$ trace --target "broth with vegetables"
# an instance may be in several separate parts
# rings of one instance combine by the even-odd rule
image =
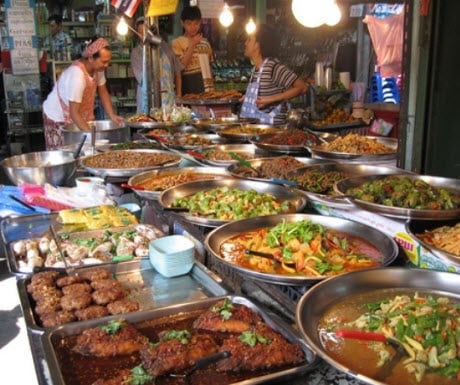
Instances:
[[[378,380],[393,385],[449,385],[458,384],[460,380],[460,303],[448,297],[434,295],[429,293],[389,289],[371,292],[348,298],[335,305],[324,314],[319,323],[318,331],[323,347],[330,357],[353,371],[376,379],[395,354],[394,345],[383,342],[349,338],[342,338],[337,335],[337,331],[377,332],[400,343],[404,347],[405,355],[384,379],[378,377]]]

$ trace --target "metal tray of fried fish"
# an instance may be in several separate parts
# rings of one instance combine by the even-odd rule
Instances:
[[[265,311],[255,303],[244,296],[225,296],[196,300],[192,300],[162,308],[141,312],[127,314],[123,319],[145,335],[154,334],[150,331],[157,328],[159,332],[179,328],[175,325],[180,325],[187,321],[192,322],[203,312],[208,310],[226,300],[237,306],[242,305],[247,307],[261,317],[263,322],[280,335],[289,343],[297,345],[302,358],[301,363],[255,371],[247,371],[217,372],[215,364],[192,373],[185,381],[181,378],[175,378],[167,374],[155,377],[155,385],[181,385],[185,383],[210,383],[202,380],[212,378],[215,383],[222,385],[249,385],[266,383],[274,381],[288,383],[291,378],[300,376],[312,370],[316,365],[316,356],[312,351],[291,327],[278,317]],[[54,385],[72,385],[77,383],[81,385],[91,385],[100,376],[109,379],[115,376],[120,364],[121,356],[114,356],[109,358],[90,356],[80,356],[77,352],[70,355],[78,355],[78,359],[87,360],[87,366],[91,365],[91,371],[87,376],[75,367],[66,363],[73,357],[63,356],[59,351],[59,346],[66,345],[61,341],[68,341],[85,330],[105,325],[110,319],[119,319],[120,317],[111,317],[104,319],[96,320],[75,324],[68,324],[48,331],[41,337],[46,359],[46,365]],[[133,354],[129,363],[133,368],[141,364],[141,359],[138,354]]]
[[[123,289],[127,292],[126,299],[138,302],[140,311],[169,306],[176,303],[199,300],[205,298],[224,295],[228,293],[222,284],[222,280],[197,260],[189,273],[184,275],[171,278],[165,278],[154,269],[147,258],[114,264],[104,265],[102,268],[110,272],[112,278],[120,282]],[[39,316],[35,311],[35,301],[27,291],[27,287],[31,282],[32,276],[17,280],[18,292],[26,326],[33,332],[41,332],[51,329],[42,326]],[[101,268],[102,267],[86,267],[78,270],[83,274],[87,271]],[[71,321],[65,325],[85,323],[89,321]],[[106,316],[98,319],[104,319],[111,316]],[[125,316],[119,314],[115,317]],[[63,272],[61,276],[67,276]]]
[[[149,224],[134,224],[126,226],[105,228],[95,230],[73,231],[62,227],[57,233],[61,247],[64,251],[67,264],[77,269],[86,266],[98,266],[116,263],[121,261],[148,257],[148,243],[152,240],[164,236],[164,232]],[[11,272],[15,274],[29,274],[47,269],[65,270],[66,266],[61,257],[48,227],[43,228],[37,233],[27,235],[14,241],[8,242],[6,245],[8,264]],[[65,245],[68,239],[72,245],[68,250]],[[126,243],[124,247],[121,242]],[[120,236],[124,236],[123,241]]]

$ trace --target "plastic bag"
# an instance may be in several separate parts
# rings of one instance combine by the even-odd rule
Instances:
[[[377,56],[377,63],[379,66],[382,77],[396,77],[401,74],[402,70],[403,37],[404,35],[404,11],[397,15],[391,15],[383,19],[368,15],[364,18],[363,22],[367,24],[373,46]]]
[[[370,132],[376,135],[387,136],[389,135],[393,127],[393,124],[386,121],[380,118],[379,118],[375,120],[374,120],[370,128]]]

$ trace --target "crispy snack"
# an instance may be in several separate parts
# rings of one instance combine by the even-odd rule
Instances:
[[[320,146],[323,150],[327,151],[347,153],[354,154],[386,154],[395,152],[393,149],[379,142],[375,139],[355,134],[348,134],[343,137],[338,137],[328,144],[324,144]]]
[[[152,122],[155,120],[149,116],[145,114],[136,114],[132,116],[127,118],[126,120],[129,122]]]
[[[437,248],[460,257],[460,221],[454,226],[444,226],[438,227],[430,231],[426,231],[420,234],[416,234],[422,241]]]
[[[63,224],[81,224],[87,229],[96,229],[105,227],[126,226],[132,224],[137,224],[138,222],[137,218],[126,209],[124,207],[120,207],[108,205],[98,206],[90,208],[85,208],[62,210],[59,213],[57,220]]]

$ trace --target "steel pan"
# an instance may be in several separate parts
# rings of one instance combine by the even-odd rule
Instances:
[[[187,174],[214,175],[217,177],[228,177],[230,174],[225,169],[214,167],[182,167],[178,168],[172,168],[157,170],[153,170],[140,173],[133,176],[129,179],[128,183],[132,188],[136,195],[146,199],[157,200],[163,190],[154,191],[143,189],[136,189],[136,185],[142,187],[143,182],[152,179],[168,176],[182,175]]]
[[[306,200],[303,195],[295,191],[284,186],[263,182],[244,180],[232,178],[201,181],[186,183],[167,189],[160,194],[159,203],[166,209],[171,208],[174,199],[190,196],[198,192],[222,187],[237,188],[245,191],[250,190],[255,190],[260,193],[264,193],[274,195],[277,199],[286,200],[290,202],[295,208],[295,212],[299,212],[303,210],[306,204]],[[212,218],[196,216],[187,212],[179,212],[185,219],[194,224],[210,227],[215,227],[230,222],[229,220],[216,219]]]
[[[99,120],[87,122],[91,126],[95,126],[96,132],[96,140],[104,139],[108,139],[110,143],[117,143],[129,141],[131,138],[131,132],[129,126],[125,124],[119,126],[111,120]],[[72,123],[67,125],[63,129],[63,144],[68,145],[80,143],[84,136],[87,135],[86,143],[92,143],[92,131],[81,131],[76,124]]]
[[[289,223],[296,222],[303,220],[310,220],[323,226],[356,236],[361,238],[365,235],[366,240],[374,245],[380,252],[382,259],[379,266],[387,266],[398,256],[398,247],[396,243],[393,239],[381,232],[369,226],[349,220],[339,218],[310,214],[300,214],[290,214],[272,215],[242,220],[226,224],[214,230],[208,234],[205,240],[205,246],[209,253],[222,262],[239,272],[244,274],[253,279],[274,284],[287,285],[311,285],[327,277],[310,277],[298,275],[287,275],[263,273],[243,267],[239,266],[224,259],[220,253],[220,247],[223,242],[232,237],[245,232],[267,227],[273,227],[280,223],[284,220]]]
[[[344,299],[351,296],[364,295],[372,291],[390,292],[396,294],[400,292],[426,292],[446,296],[460,300],[460,291],[458,287],[458,274],[420,269],[414,269],[398,267],[358,271],[322,281],[307,291],[299,300],[296,311],[296,324],[303,337],[316,353],[328,363],[342,372],[364,383],[375,385],[382,385],[383,383],[356,372],[332,358],[324,349],[318,331],[318,324],[323,317],[331,308]]]
[[[367,182],[371,182],[383,178],[389,175],[375,175],[371,176],[363,176],[344,179],[336,184],[333,188],[341,195],[347,196],[349,200],[358,206],[366,210],[371,211],[386,216],[405,219],[421,219],[440,220],[460,218],[460,208],[446,210],[424,209],[418,209],[404,208],[368,202],[360,199],[352,198],[347,195],[347,190],[354,187],[358,187]],[[444,188],[460,196],[460,179],[447,178],[441,177],[422,175],[401,175],[401,177],[407,177],[413,180],[420,180],[425,182],[434,187],[440,188]]]

